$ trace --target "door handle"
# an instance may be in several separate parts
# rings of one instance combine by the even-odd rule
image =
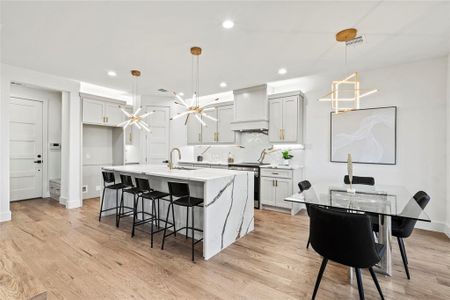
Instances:
[[[39,164],[40,164],[44,161],[40,160],[36,160],[36,161],[33,162]]]

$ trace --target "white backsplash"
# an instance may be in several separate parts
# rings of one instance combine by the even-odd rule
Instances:
[[[223,145],[213,145],[203,156],[203,161],[220,162],[227,162],[228,154],[231,152],[234,158],[235,162],[256,162],[260,155],[263,149],[271,147],[272,145],[269,141],[268,136],[262,133],[244,133],[240,133],[240,145],[246,148],[241,148],[237,146]],[[182,148],[192,148],[192,155],[182,157],[182,160],[195,161],[197,156],[205,150],[209,146],[185,146]],[[303,165],[304,159],[304,150],[300,149],[293,149],[290,153],[294,156],[291,160],[291,165]],[[266,155],[264,162],[275,164],[281,164],[282,160],[281,150]],[[282,146],[283,149],[290,149],[293,145],[286,145]],[[188,153],[191,151],[181,151],[184,153]],[[277,148],[282,147],[278,145]]]

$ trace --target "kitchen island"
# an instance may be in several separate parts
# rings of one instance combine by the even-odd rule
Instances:
[[[195,228],[203,228],[203,256],[206,260],[212,257],[254,229],[253,187],[254,183],[253,173],[223,169],[212,169],[208,168],[202,169],[176,168],[170,170],[166,165],[130,165],[128,166],[121,166],[103,167],[104,170],[113,171],[116,177],[116,182],[119,182],[119,174],[125,174],[140,178],[148,178],[152,189],[168,192],[168,181],[184,182],[189,183],[191,196],[205,199],[202,207],[196,208],[196,221]],[[176,228],[185,227],[186,213],[186,208],[175,207]],[[106,189],[104,203],[104,208],[115,207],[115,192]],[[133,207],[133,200],[131,195],[126,193],[124,197],[125,206]],[[166,216],[165,212],[169,201],[161,201],[161,216]],[[150,212],[152,207],[148,204],[145,210]],[[196,234],[195,239],[201,238],[201,233]],[[184,234],[184,230],[177,233]],[[110,214],[115,212],[110,210]]]

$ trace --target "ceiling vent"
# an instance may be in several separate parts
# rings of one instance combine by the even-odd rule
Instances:
[[[158,88],[158,92],[165,93],[167,93],[169,91],[163,88],[160,88],[159,90]]]

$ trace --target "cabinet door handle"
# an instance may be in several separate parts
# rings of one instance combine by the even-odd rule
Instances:
[[[272,180],[272,186],[275,186],[275,180]]]
[[[198,136],[198,141],[201,142],[201,133],[199,133]]]
[[[106,121],[108,124],[109,121],[109,117],[106,117]]]
[[[272,172],[273,175],[278,175],[280,174],[276,172]]]
[[[217,138],[216,140],[218,143],[219,139],[219,133],[217,132],[216,134]]]
[[[279,129],[279,137],[281,141],[282,139],[282,129]]]
[[[276,188],[278,185],[278,181],[276,179],[275,183],[276,181]]]

